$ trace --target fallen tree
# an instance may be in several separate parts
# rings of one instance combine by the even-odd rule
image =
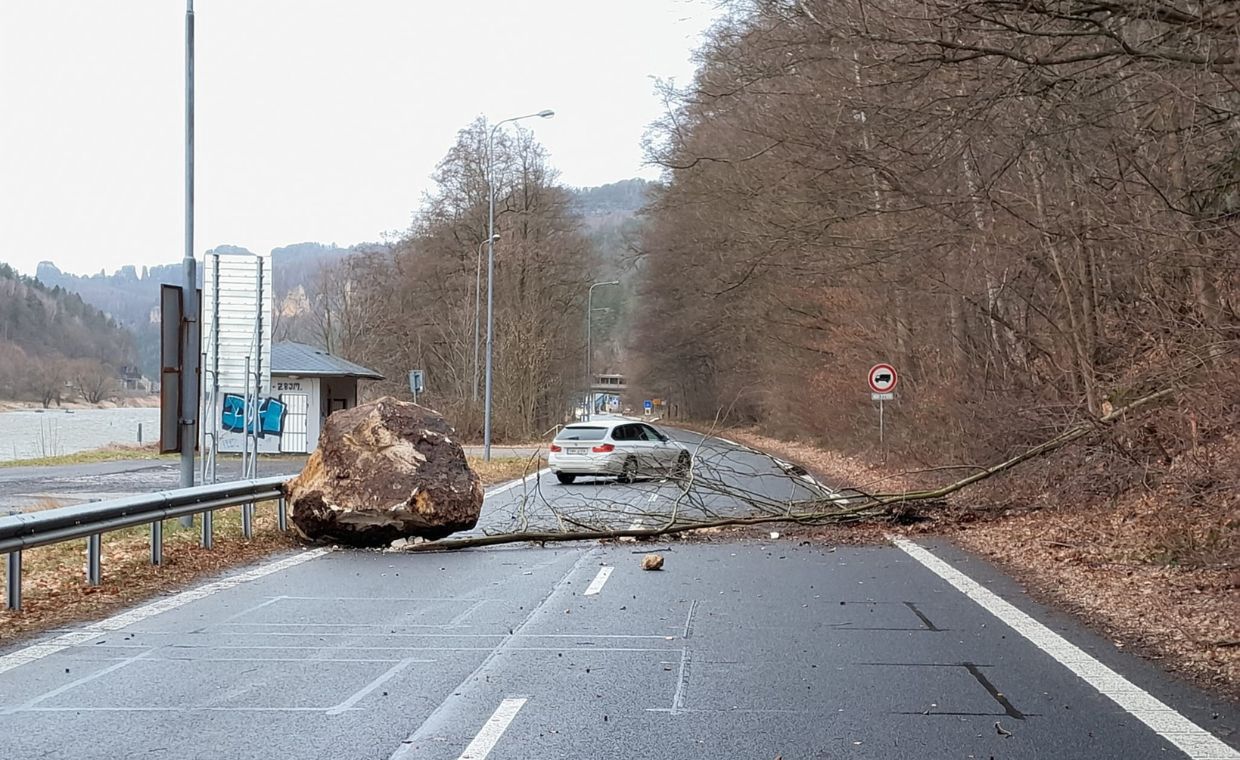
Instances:
[[[811,498],[779,499],[732,481],[736,477],[753,477],[730,466],[731,451],[714,457],[706,456],[701,443],[695,452],[694,464],[687,475],[679,479],[680,491],[670,510],[657,512],[631,509],[632,505],[598,499],[565,507],[543,497],[539,480],[515,505],[512,530],[467,537],[409,544],[404,551],[443,551],[518,543],[544,543],[626,538],[647,539],[713,528],[770,524],[820,525],[891,519],[912,503],[940,503],[949,495],[1098,432],[1175,395],[1174,387],[1150,393],[1095,419],[1073,425],[1057,435],[1010,458],[938,488],[894,493],[866,493],[853,488],[845,492],[833,491],[802,475],[786,475],[797,489],[816,494]],[[722,514],[717,503],[722,498],[731,506],[742,504],[749,508],[748,514]],[[786,472],[788,464],[764,455]],[[655,523],[648,527],[638,525],[646,519]],[[547,525],[531,525],[541,518]],[[616,519],[630,524],[617,527]]]

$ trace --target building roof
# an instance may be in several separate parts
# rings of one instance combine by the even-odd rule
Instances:
[[[325,351],[306,344],[291,342],[274,342],[271,348],[271,370],[273,374],[313,377],[353,377],[380,380],[384,377],[375,371],[333,355]]]

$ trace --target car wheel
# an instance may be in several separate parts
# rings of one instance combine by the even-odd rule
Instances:
[[[569,485],[574,483],[576,478],[576,474],[564,473],[555,473],[559,482],[564,485]]]
[[[689,475],[692,465],[692,456],[687,452],[682,452],[679,456],[673,471],[673,476],[679,478],[683,478]]]
[[[630,458],[623,463],[621,471],[618,477],[618,482],[628,484],[634,483],[637,478],[638,471],[637,460]]]

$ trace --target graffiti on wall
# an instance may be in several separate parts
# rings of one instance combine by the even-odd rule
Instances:
[[[250,432],[256,433],[259,438],[269,436],[280,437],[283,433],[286,409],[286,405],[277,398],[260,398],[255,418],[250,424]],[[246,421],[247,413],[245,396],[229,393],[224,395],[221,411],[221,426],[224,431],[235,433],[242,433],[246,431]]]
[[[596,413],[605,413],[615,411],[619,409],[621,403],[619,394],[596,392],[593,395],[593,411]]]

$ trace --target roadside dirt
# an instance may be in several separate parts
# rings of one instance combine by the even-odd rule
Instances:
[[[843,543],[850,532],[863,542],[890,531],[947,536],[963,547],[990,559],[1025,585],[1038,600],[1072,612],[1121,648],[1135,651],[1203,687],[1240,703],[1240,500],[1235,463],[1240,461],[1240,442],[1235,435],[1221,435],[1180,456],[1169,455],[1155,478],[1143,467],[1144,478],[1119,470],[1149,435],[1158,435],[1158,418],[1134,429],[1122,429],[1105,442],[1079,445],[970,488],[937,506],[913,507],[910,525],[895,524],[786,530],[787,538]],[[902,472],[802,442],[781,441],[752,430],[729,429],[727,437],[800,464],[834,486],[855,486],[870,492],[896,493],[943,482],[943,472]]]

